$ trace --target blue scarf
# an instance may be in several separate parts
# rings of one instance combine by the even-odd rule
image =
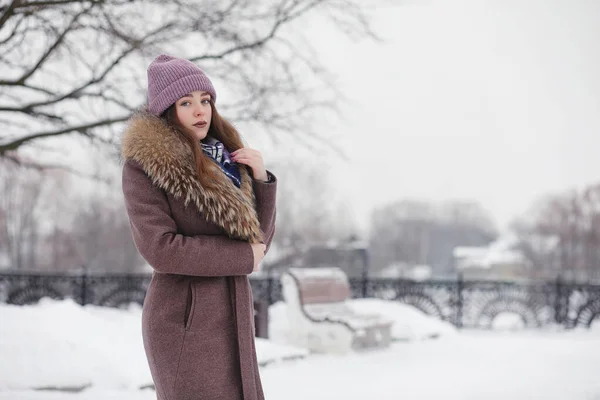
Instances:
[[[223,143],[214,138],[208,136],[200,143],[204,153],[207,155],[220,166],[221,170],[229,177],[236,187],[240,188],[241,184],[241,177],[238,165],[231,159],[229,151],[225,147]]]

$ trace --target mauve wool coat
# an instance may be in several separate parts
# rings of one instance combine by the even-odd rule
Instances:
[[[270,182],[253,181],[246,169],[242,169],[242,187],[238,188],[216,167],[209,172],[215,187],[203,189],[197,178],[191,152],[184,142],[159,119],[146,112],[140,112],[130,120],[122,141],[123,170],[122,187],[134,241],[141,255],[154,270],[143,308],[142,329],[144,346],[159,400],[255,400],[264,399],[255,350],[252,294],[248,278],[253,269],[253,253],[250,243],[262,242],[269,246],[275,230],[276,178],[269,172]]]

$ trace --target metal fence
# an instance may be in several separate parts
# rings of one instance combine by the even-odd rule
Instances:
[[[541,282],[470,281],[459,279],[455,280],[414,282],[406,280],[349,278],[353,298],[371,297],[407,303],[428,314],[449,322],[458,327],[481,328],[491,327],[496,317],[504,313],[518,314],[528,328],[558,325],[568,328],[589,327],[595,319],[600,322],[600,285],[568,282],[560,280]],[[32,304],[44,297],[58,299],[71,298],[81,305],[90,304],[112,307],[123,307],[133,302],[143,304],[146,291],[151,279],[151,275],[113,275],[32,274],[4,273],[0,276],[0,302],[19,305]],[[283,300],[280,281],[276,278],[250,278],[256,304],[264,305]]]

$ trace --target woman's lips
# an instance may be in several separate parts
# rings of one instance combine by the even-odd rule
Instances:
[[[199,122],[193,125],[199,128],[202,128],[206,126],[208,124],[205,121]]]

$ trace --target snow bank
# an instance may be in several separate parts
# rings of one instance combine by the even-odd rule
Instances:
[[[95,385],[122,389],[142,386],[152,382],[146,363],[141,342],[140,309],[135,307],[127,311],[93,306],[82,307],[71,300],[56,301],[43,298],[36,306],[18,306],[0,305],[0,350],[3,360],[0,364],[0,389],[43,387],[54,387],[73,388]]]
[[[309,352],[305,349],[301,349],[287,345],[274,343],[270,340],[261,338],[256,338],[256,349],[259,366],[266,366],[275,362],[282,361],[287,361],[301,359],[309,355]]]
[[[128,390],[152,385],[141,338],[141,307],[134,305],[127,310],[99,307],[90,305],[83,307],[71,300],[57,301],[43,298],[37,305],[23,307],[0,304],[0,353],[2,357],[0,364],[0,391],[13,389],[46,388],[80,389],[86,387],[99,387],[111,389]],[[278,361],[304,357],[307,353],[303,350],[273,343],[259,338],[256,344],[259,363],[262,367]]]
[[[382,314],[388,319],[394,322],[392,329],[392,336],[394,340],[418,340],[456,334],[457,330],[452,324],[430,316],[411,306],[397,301],[390,301],[372,298],[367,298],[363,299],[353,299],[350,303],[351,307],[358,312],[369,314],[376,313]]]

